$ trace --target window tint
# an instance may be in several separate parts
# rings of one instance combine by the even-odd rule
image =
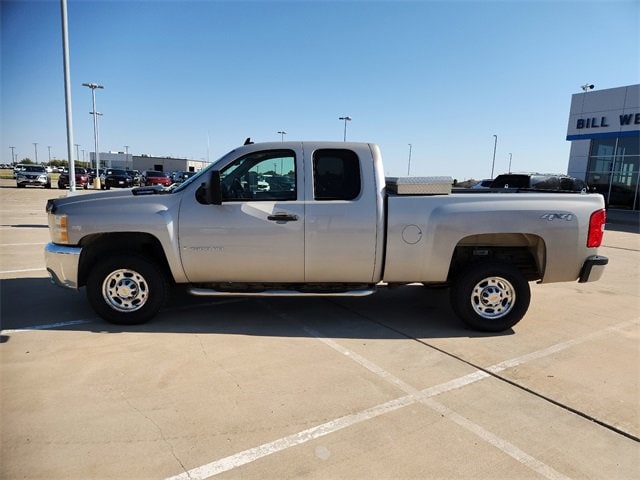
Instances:
[[[297,196],[295,166],[295,153],[290,150],[270,150],[251,153],[238,159],[221,171],[221,184],[223,200],[241,200],[245,199],[271,201],[295,200]]]
[[[314,178],[314,198],[317,200],[353,200],[360,194],[361,188],[361,184],[359,160],[356,154],[352,150],[336,149],[322,149],[314,152],[313,160]]]

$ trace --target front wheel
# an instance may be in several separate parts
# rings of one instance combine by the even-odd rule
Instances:
[[[88,299],[95,311],[103,318],[112,323],[130,325],[141,324],[155,316],[165,303],[169,288],[166,275],[155,263],[145,257],[135,255],[121,254],[104,260],[93,268],[87,280],[86,290]]]
[[[450,296],[452,307],[455,312],[466,324],[472,328],[483,331],[497,332],[505,330],[517,324],[523,317],[527,311],[530,303],[530,292],[529,283],[519,270],[512,265],[496,262],[479,262],[469,266],[454,279]]]

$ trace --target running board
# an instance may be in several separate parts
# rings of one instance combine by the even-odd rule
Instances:
[[[237,297],[307,297],[311,296],[320,297],[363,297],[375,293],[375,289],[354,290],[338,292],[305,292],[293,290],[268,290],[251,292],[233,291],[221,291],[212,289],[198,288],[190,288],[186,290],[192,295],[197,296]]]

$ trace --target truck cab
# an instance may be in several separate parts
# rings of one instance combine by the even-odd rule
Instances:
[[[380,156],[378,151],[365,144],[336,149],[334,145],[315,144],[311,150],[301,142],[288,144],[284,149],[281,143],[250,145],[239,156],[234,151],[219,161],[207,180],[211,184],[215,175],[219,177],[220,193],[215,205],[208,204],[200,194],[200,201],[191,201],[187,198],[181,203],[179,218],[181,256],[185,273],[191,283],[210,282],[212,270],[220,282],[318,283],[329,282],[372,284],[379,280],[381,269],[380,253],[383,245],[383,211]],[[259,184],[264,175],[270,175],[270,190],[263,190]],[[246,268],[247,265],[261,265],[261,268]]]

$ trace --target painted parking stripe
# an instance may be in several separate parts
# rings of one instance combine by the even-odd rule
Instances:
[[[0,271],[0,274],[6,274],[21,273],[30,272],[43,271],[47,270],[43,267],[38,268],[24,269],[14,270]]]
[[[353,415],[349,415],[280,439],[238,453],[168,478],[165,480],[189,480],[206,479],[252,462],[267,456],[307,442],[397,409],[419,402],[442,414],[450,420],[473,433],[511,457],[548,479],[565,480],[566,476],[528,454],[512,444],[481,427],[431,398],[442,393],[461,388],[491,376],[485,372],[478,370],[467,375],[385,403]],[[533,360],[542,358],[603,335],[608,334],[616,330],[637,324],[638,319],[618,324],[574,340],[565,342],[491,366],[487,370],[496,373]],[[415,389],[375,364],[311,329],[304,327],[309,334],[370,370],[400,388],[415,391]],[[288,316],[281,314],[281,317],[291,320]]]
[[[544,477],[551,480],[565,480],[569,478],[537,459],[528,454],[506,440],[501,438],[442,404],[432,399],[439,394],[458,389],[489,377],[488,373],[479,370],[440,385],[428,388],[419,392],[413,387],[369,360],[311,329],[305,328],[307,332],[332,348],[353,360],[368,370],[413,396],[420,403],[430,408],[456,424],[472,433],[522,464],[535,471]]]
[[[57,328],[75,325],[85,324],[94,322],[96,320],[72,320],[74,321],[61,322],[42,325],[37,325],[24,327],[17,329],[11,329],[1,330],[0,332],[4,334],[11,333],[15,333],[24,331],[35,330],[44,330]]]
[[[407,395],[354,414],[348,415],[254,448],[246,450],[169,478],[166,480],[188,480],[205,479],[233,469],[270,455],[330,434],[354,425],[415,403],[414,395]]]

